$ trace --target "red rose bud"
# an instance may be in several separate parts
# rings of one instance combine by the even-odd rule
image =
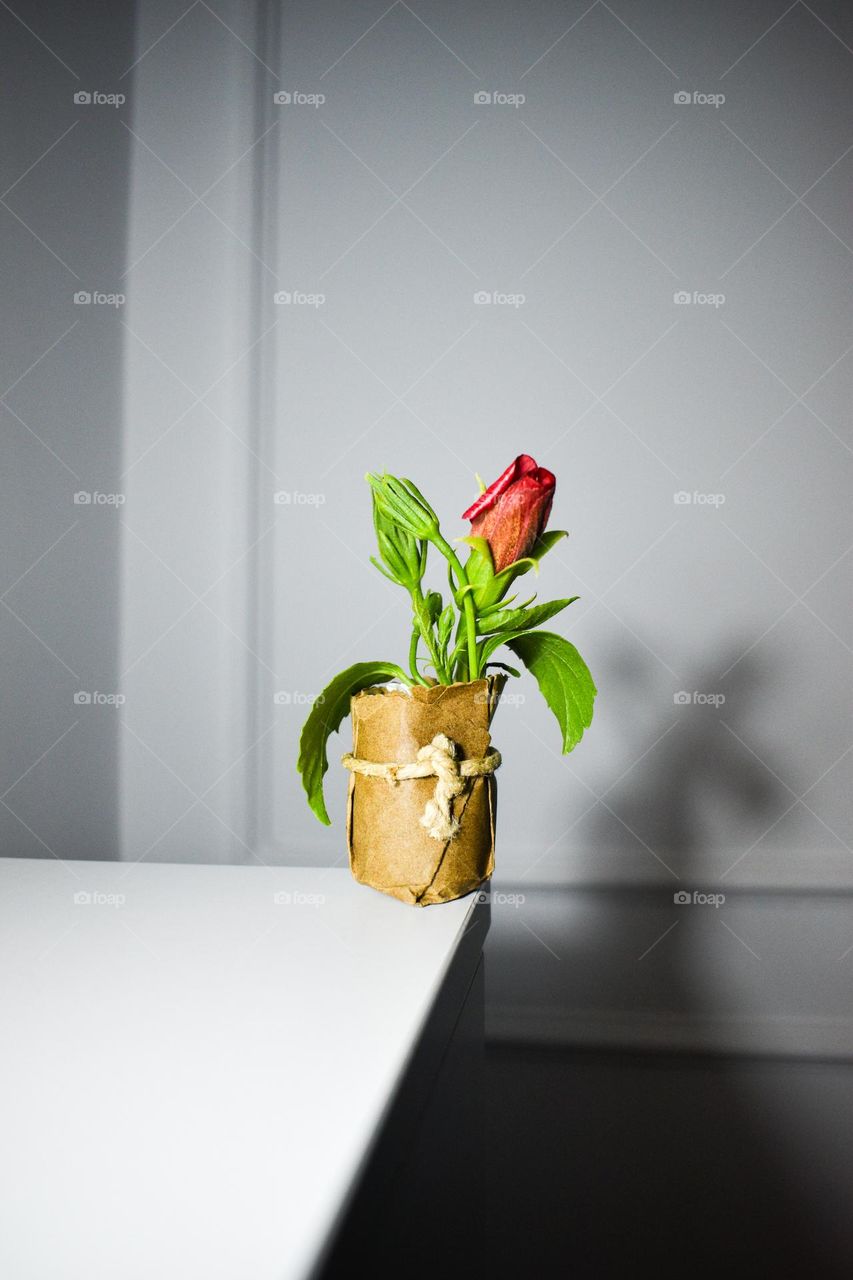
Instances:
[[[538,466],[532,456],[521,454],[506,470],[462,515],[472,523],[471,535],[485,538],[489,544],[496,573],[529,554],[546,525],[550,514],[556,482],[552,472]]]

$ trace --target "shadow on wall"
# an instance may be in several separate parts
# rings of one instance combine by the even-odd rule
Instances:
[[[600,686],[639,720],[625,726],[629,760],[660,739],[607,798],[615,810],[680,878],[672,881],[661,866],[660,886],[533,890],[525,906],[529,928],[495,919],[487,948],[487,997],[499,1035],[487,1042],[485,1275],[571,1272],[579,1277],[634,1274],[639,1256],[660,1273],[716,1277],[740,1268],[761,1275],[814,1273],[829,1278],[848,1274],[853,1247],[842,1189],[849,1184],[850,1154],[836,1119],[849,1109],[852,1084],[848,1064],[720,1051],[719,1025],[736,1030],[749,1018],[774,1020],[774,1010],[790,1008],[791,988],[800,982],[798,936],[787,913],[799,904],[790,898],[758,943],[752,932],[769,900],[765,895],[734,895],[724,911],[673,904],[673,893],[708,884],[712,854],[726,848],[734,831],[745,849],[790,802],[790,792],[772,775],[793,776],[794,765],[759,735],[765,709],[778,711],[777,675],[736,648],[695,675],[695,690],[725,689],[725,703],[677,702],[662,696],[660,667],[635,649],[618,653],[600,673]],[[629,857],[637,853],[637,840],[599,805],[589,839],[605,844],[621,831]],[[799,1052],[796,1021],[784,1018],[793,1056]],[[646,1043],[646,1052],[618,1046],[622,1043]],[[807,979],[799,1003],[811,1006]],[[766,766],[737,739],[753,744]],[[735,662],[724,683],[718,673]]]
[[[629,758],[639,761],[607,797],[624,824],[615,821],[604,807],[597,808],[591,831],[592,845],[636,851],[638,835],[663,864],[685,879],[713,878],[706,854],[747,847],[785,807],[786,787],[775,777],[792,771],[788,761],[781,760],[777,745],[756,741],[756,724],[763,703],[780,695],[772,686],[777,678],[752,657],[741,657],[745,646],[732,644],[728,652],[697,669],[689,690],[679,691],[669,703],[657,687],[661,682],[656,664],[635,646],[619,650],[612,657],[600,682],[614,702],[624,705],[637,701],[645,707],[668,707],[657,720],[625,725]],[[724,681],[718,674],[735,663]]]

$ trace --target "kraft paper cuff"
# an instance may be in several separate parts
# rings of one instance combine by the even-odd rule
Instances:
[[[421,821],[436,789],[436,776],[417,777],[395,783],[384,777],[350,772],[347,814],[347,838],[351,872],[358,881],[412,905],[424,906],[454,899],[473,891],[493,873],[496,806],[496,782],[493,771],[466,778],[463,791],[449,800],[453,837],[434,840]],[[491,755],[489,729],[506,677],[498,675],[471,682],[406,689],[370,688],[352,697],[353,757],[362,762],[414,765],[421,750],[441,734],[457,747],[457,758],[478,762]]]

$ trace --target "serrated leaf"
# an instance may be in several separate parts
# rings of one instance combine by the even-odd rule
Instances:
[[[564,609],[580,597],[577,596],[544,603],[532,608],[519,608],[491,614],[484,620],[480,618],[480,634],[488,634],[500,631],[525,631],[537,627]]]
[[[576,746],[592,722],[594,701],[597,691],[590,672],[575,646],[555,633],[534,631],[512,636],[504,641],[536,678],[540,690],[559,723],[563,740],[563,753],[568,753]]]
[[[337,731],[350,709],[350,696],[372,685],[384,683],[392,679],[399,679],[408,684],[410,680],[398,665],[389,662],[375,661],[355,664],[337,675],[315,700],[301,733],[297,766],[311,809],[322,823],[330,825],[323,794],[323,778],[328,769],[327,746],[329,736]]]

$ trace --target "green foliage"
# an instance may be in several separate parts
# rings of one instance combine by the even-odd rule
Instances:
[[[536,631],[519,634],[507,639],[506,644],[520,659],[536,679],[541,693],[558,721],[562,735],[562,751],[567,754],[576,746],[592,722],[594,701],[597,691],[590,672],[575,646],[560,636],[549,632]]]
[[[375,661],[355,664],[336,676],[315,700],[301,734],[297,767],[312,810],[320,821],[326,825],[330,824],[323,793],[323,778],[328,769],[327,744],[329,736],[337,730],[350,709],[350,699],[352,695],[370,686],[397,679],[409,684],[409,679],[399,666],[390,662]]]
[[[464,566],[441,532],[435,511],[412,481],[386,474],[368,474],[378,555],[369,559],[388,580],[408,591],[413,611],[409,650],[409,674],[390,661],[357,663],[335,677],[315,700],[302,731],[297,765],[310,807],[321,822],[330,823],[324,800],[323,780],[328,768],[327,748],[329,736],[338,730],[350,707],[351,696],[363,689],[395,679],[411,684],[429,685],[433,679],[420,670],[432,668],[439,684],[478,679],[492,667],[518,678],[520,670],[491,658],[503,645],[509,648],[531,672],[560,726],[564,753],[572,750],[591,723],[596,690],[591,675],[575,647],[558,635],[537,629],[576,600],[577,596],[535,604],[536,594],[517,605],[518,594],[508,594],[515,580],[532,570],[538,576],[540,560],[567,534],[563,531],[545,531],[527,556],[496,573],[488,541],[476,536],[459,539],[471,548]],[[445,559],[450,596],[446,606],[440,592],[423,587],[430,545]],[[418,653],[423,644],[427,656]]]
[[[564,609],[580,597],[568,598],[547,602],[532,608],[520,608],[492,613],[487,616],[485,623],[481,618],[479,628],[480,634],[489,634],[498,632],[523,631],[537,627]]]

